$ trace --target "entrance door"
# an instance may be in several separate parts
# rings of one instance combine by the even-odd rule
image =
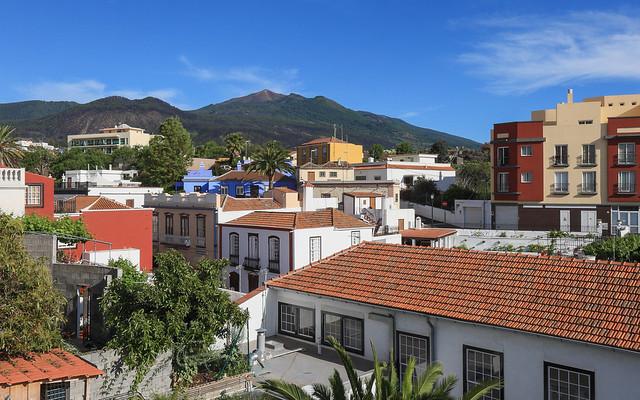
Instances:
[[[402,230],[406,229],[404,227],[404,223],[405,223],[404,219],[398,219],[398,230],[402,231]]]
[[[229,287],[231,290],[240,291],[239,280],[239,274],[234,271],[229,273]]]
[[[570,230],[570,210],[560,210],[560,230],[564,232],[569,232]]]
[[[259,276],[256,274],[248,274],[248,286],[249,284],[248,292],[250,292],[258,288],[259,284]]]
[[[581,213],[581,232],[588,232],[592,233],[596,232],[597,226],[597,216],[595,210],[591,211],[591,210],[587,211],[583,210]]]
[[[310,171],[309,173],[308,171],[307,180],[310,181],[315,181],[315,171]]]

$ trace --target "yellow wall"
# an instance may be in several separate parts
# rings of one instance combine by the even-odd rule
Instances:
[[[363,147],[360,145],[349,143],[343,143],[332,142],[328,143],[321,143],[297,146],[297,161],[298,165],[303,165],[306,163],[311,161],[311,151],[315,149],[313,160],[314,164],[322,164],[328,162],[334,162],[341,161],[351,163],[359,163],[363,161]],[[322,150],[326,148],[326,152]]]

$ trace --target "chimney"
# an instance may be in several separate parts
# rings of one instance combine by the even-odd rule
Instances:
[[[568,104],[572,104],[573,102],[573,89],[568,89],[567,94],[567,102]]]
[[[313,185],[309,182],[305,182],[304,184],[303,182],[302,197],[302,210],[305,211],[312,211],[314,210],[313,205]]]

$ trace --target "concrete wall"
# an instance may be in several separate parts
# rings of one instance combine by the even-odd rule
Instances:
[[[126,205],[127,200],[133,200],[135,208],[140,208],[144,206],[145,194],[158,194],[163,193],[163,188],[145,187],[136,188],[118,187],[89,187],[88,191],[88,195],[100,195],[106,197]]]
[[[57,239],[55,235],[32,233],[26,233],[23,238],[24,245],[30,256],[37,259],[42,258],[44,259],[46,264],[49,265],[56,262],[57,244]]]
[[[26,188],[25,183],[25,172],[24,168],[0,168],[0,200],[0,212],[11,214],[15,216],[23,216],[25,213],[25,192]]]

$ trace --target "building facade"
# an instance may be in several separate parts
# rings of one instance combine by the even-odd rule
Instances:
[[[101,150],[110,155],[117,147],[125,147],[148,146],[153,135],[145,132],[144,129],[132,127],[126,124],[121,124],[113,127],[100,129],[98,133],[92,133],[68,135],[67,137],[68,149],[77,148],[84,150],[89,149],[96,149]]]
[[[25,183],[26,187],[25,192],[25,214],[29,215],[34,214],[53,219],[54,213],[54,188],[55,182],[53,178],[47,177],[29,172],[25,172]]]
[[[411,187],[418,178],[421,178],[438,182],[442,182],[449,178],[450,184],[454,181],[456,173],[454,168],[448,163],[436,163],[437,155],[433,154],[408,154],[389,156],[388,161],[360,163],[354,165],[355,180],[391,180],[400,183],[402,188],[406,188]]]
[[[640,203],[635,187],[635,169],[636,137],[640,132],[640,95],[605,96],[585,99],[581,102],[573,102],[573,92],[569,91],[566,103],[557,104],[556,109],[533,111],[531,121],[514,122],[495,124],[492,133],[491,146],[494,226],[498,229],[555,230],[583,232],[609,231],[620,220],[634,232],[638,232],[638,207]]]
[[[25,195],[26,191],[25,178],[25,168],[12,168],[0,167],[0,197],[3,199],[0,202],[0,211],[4,213],[11,214],[17,217],[23,216],[25,213]]]
[[[331,162],[359,163],[363,161],[363,149],[362,145],[353,144],[334,137],[324,137],[315,139],[297,146],[297,165],[303,165],[307,163],[320,164]]]
[[[306,182],[327,181],[350,181],[354,180],[354,167],[345,162],[329,162],[321,164],[308,163],[297,167],[297,173],[298,181]]]

